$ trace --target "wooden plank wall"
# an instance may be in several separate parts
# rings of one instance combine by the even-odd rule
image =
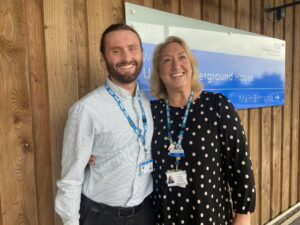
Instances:
[[[56,191],[56,181],[60,176],[60,164],[63,130],[69,107],[82,96],[99,85],[103,84],[105,72],[100,66],[99,49],[99,40],[102,32],[111,23],[124,21],[124,2],[120,0],[8,0],[0,0],[0,177],[0,225],[61,225],[60,219],[54,213],[54,199]],[[252,220],[252,225],[262,225],[300,201],[299,136],[300,64],[300,6],[286,8],[284,20],[274,22],[272,16],[264,12],[264,8],[293,2],[296,0],[130,0],[128,2],[180,15],[237,28],[286,40],[286,106],[246,110],[239,111],[248,136],[255,175],[257,192],[257,208]]]
[[[27,57],[26,18],[23,1],[14,0],[10,1],[0,1],[0,102],[0,171],[0,200],[1,217],[0,224],[4,225],[17,224],[37,224],[37,198],[35,174],[35,148],[33,138],[33,131],[34,129],[33,122],[29,80],[29,68]]]

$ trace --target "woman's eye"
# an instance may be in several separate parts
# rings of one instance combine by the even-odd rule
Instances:
[[[134,51],[138,48],[134,47],[129,48],[130,51]]]
[[[171,61],[171,59],[169,58],[165,58],[164,60],[163,58],[163,63],[170,63]]]

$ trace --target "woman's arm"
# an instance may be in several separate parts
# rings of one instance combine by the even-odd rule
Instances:
[[[251,225],[250,218],[251,220],[251,215],[249,214],[240,214],[236,213],[233,219],[233,221],[232,225]]]

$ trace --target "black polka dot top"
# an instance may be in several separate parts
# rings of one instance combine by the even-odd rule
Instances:
[[[246,137],[240,120],[233,106],[225,96],[208,92],[202,92],[200,96],[195,100],[191,106],[182,143],[186,156],[180,160],[179,169],[186,171],[188,184],[186,188],[176,187],[168,187],[166,181],[166,171],[175,169],[175,159],[168,155],[169,140],[167,138],[167,121],[165,104],[164,100],[156,100],[151,102],[152,111],[154,120],[154,132],[152,142],[152,153],[154,161],[154,170],[153,174],[154,184],[154,190],[151,198],[157,215],[157,225],[178,225],[182,224],[189,225],[222,225],[231,224],[233,211],[242,214],[248,214],[253,212],[255,208],[255,190],[254,177]],[[174,107],[170,106],[171,130],[173,140],[176,142],[186,107]]]

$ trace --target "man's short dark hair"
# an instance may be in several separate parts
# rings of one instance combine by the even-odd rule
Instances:
[[[142,42],[140,37],[137,31],[132,27],[124,23],[120,23],[116,24],[113,24],[106,29],[103,33],[101,38],[100,47],[100,53],[101,51],[102,55],[105,55],[105,48],[104,44],[106,35],[111,32],[117,31],[126,30],[130,31],[136,34],[139,40],[141,48],[142,48]]]

